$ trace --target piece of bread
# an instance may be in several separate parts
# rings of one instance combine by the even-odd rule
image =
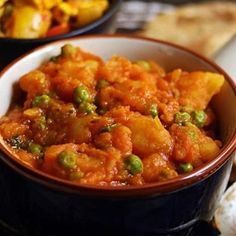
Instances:
[[[162,14],[157,15],[153,20],[146,25],[144,30],[138,34],[145,36],[160,39],[182,45],[198,52],[206,56],[210,57],[228,41],[236,32],[236,2],[229,2],[221,1],[219,2],[213,2],[198,4],[189,4],[181,7],[177,7],[176,10]]]

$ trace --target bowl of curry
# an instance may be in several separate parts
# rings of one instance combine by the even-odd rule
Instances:
[[[0,96],[1,103],[0,134],[1,160],[11,167],[27,181],[33,181],[34,185],[39,186],[45,207],[41,206],[52,220],[46,209],[48,198],[43,198],[46,190],[59,203],[66,195],[75,209],[90,222],[95,221],[101,223],[95,214],[104,210],[106,222],[112,226],[121,224],[127,231],[135,228],[113,219],[114,208],[121,219],[127,214],[128,220],[139,221],[148,211],[147,218],[136,229],[141,232],[170,232],[186,228],[200,220],[209,221],[212,217],[218,201],[226,186],[232,164],[232,154],[235,149],[235,87],[232,81],[224,71],[212,62],[186,49],[168,43],[144,38],[120,36],[87,36],[53,43],[37,49],[12,63],[0,75],[0,85],[2,92]],[[167,212],[178,212],[180,208],[184,208],[183,213],[168,220]],[[57,210],[63,208],[63,214],[69,214],[66,204],[56,205]],[[92,207],[96,209],[94,215],[89,215],[82,210]],[[153,220],[157,217],[160,221],[154,224]],[[130,198],[134,199],[135,204],[130,204]],[[137,214],[136,203],[140,207]],[[178,206],[171,203],[178,201]],[[195,210],[188,212],[193,206]]]

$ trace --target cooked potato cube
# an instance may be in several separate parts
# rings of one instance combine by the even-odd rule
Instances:
[[[142,156],[145,156],[153,154],[158,152],[169,153],[172,147],[172,140],[170,135],[166,129],[163,126],[157,116],[154,120],[153,118],[140,115],[135,115],[131,117],[127,123],[127,127],[128,126],[132,133],[131,137],[133,145],[133,149],[134,153],[136,153]]]
[[[50,25],[51,12],[44,10],[45,11],[40,11],[32,7],[28,6],[23,6],[16,9],[15,8],[12,14],[7,23],[6,32],[6,36],[10,37],[19,38],[36,38],[44,36],[48,29]]]
[[[78,18],[78,26],[82,26],[92,22],[101,17],[106,9],[107,9],[108,5],[109,4],[107,0],[96,0],[98,1],[88,2],[82,2],[79,4],[78,15],[77,20]]]
[[[183,74],[177,82],[176,87],[179,91],[181,95],[179,100],[182,106],[183,105],[193,105],[193,108],[200,109],[198,110],[203,110],[206,108],[212,97],[220,91],[220,89],[224,82],[224,78],[222,75],[214,73],[208,72],[193,72],[191,73]]]
[[[200,165],[213,159],[219,153],[220,149],[215,141],[211,138],[202,133],[199,128],[194,125],[190,124],[185,126],[182,126],[174,124],[170,129],[170,133],[174,139],[174,147],[173,156],[175,160],[181,163],[191,163],[195,167]]]

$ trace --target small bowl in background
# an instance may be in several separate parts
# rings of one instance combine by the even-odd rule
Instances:
[[[101,18],[89,24],[72,31],[68,33],[54,36],[35,39],[18,39],[12,38],[0,37],[0,69],[7,65],[10,62],[22,54],[40,45],[54,41],[58,40],[86,34],[105,33],[112,32],[114,26],[114,22],[116,17],[116,12],[118,11],[119,7],[123,0],[109,0],[110,5],[108,9]]]

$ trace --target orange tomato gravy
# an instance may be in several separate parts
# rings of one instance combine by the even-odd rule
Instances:
[[[125,57],[114,55],[106,62],[97,56],[66,44],[61,54],[56,57],[52,58],[37,69],[26,74],[19,79],[19,85],[22,92],[22,97],[17,103],[13,104],[8,113],[0,119],[0,134],[21,161],[37,169],[52,175],[81,184],[110,186],[139,185],[168,180],[191,171],[216,157],[220,150],[221,143],[217,140],[214,127],[216,120],[214,112],[209,104],[213,96],[219,92],[224,80],[223,76],[215,73],[199,71],[188,72],[178,68],[172,71],[166,71],[157,62],[150,60],[131,61]]]

